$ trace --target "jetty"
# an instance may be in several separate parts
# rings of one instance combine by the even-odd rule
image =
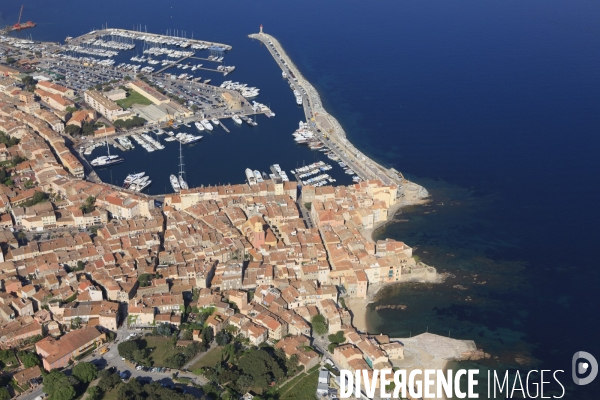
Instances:
[[[94,30],[77,37],[69,40],[69,44],[75,44],[92,39],[96,39],[104,36],[117,35],[124,35],[129,38],[134,39],[141,40],[144,38],[151,38],[160,39],[167,38],[179,41],[184,41],[192,45],[202,45],[210,47],[219,48],[224,51],[228,51],[232,49],[231,45],[190,38],[184,38],[170,35],[156,34],[147,32],[132,30],[112,28],[108,28],[109,29]]]
[[[398,184],[400,195],[407,187],[411,192],[411,194],[423,198],[428,196],[426,189],[405,179],[401,173],[392,168],[386,168],[362,153],[347,139],[346,133],[337,119],[327,112],[323,106],[319,93],[309,81],[305,79],[299,70],[292,61],[276,38],[264,32],[261,25],[260,33],[250,34],[249,37],[260,41],[264,44],[282,70],[287,74],[290,84],[303,95],[303,106],[306,119],[314,135],[332,151],[363,180],[378,179],[387,184]]]

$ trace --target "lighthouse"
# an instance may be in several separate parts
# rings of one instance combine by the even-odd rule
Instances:
[[[263,26],[261,23],[260,28],[260,34],[264,33],[263,32]]]

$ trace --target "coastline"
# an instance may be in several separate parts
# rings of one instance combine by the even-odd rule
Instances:
[[[346,134],[337,119],[327,112],[323,107],[320,95],[314,87],[303,75],[287,54],[276,38],[263,32],[261,27],[261,33],[248,35],[250,38],[260,40],[269,51],[284,73],[286,69],[291,73],[290,82],[293,86],[295,80],[301,89],[306,90],[307,99],[303,103],[306,120],[315,128],[314,133],[324,144],[329,141],[334,145],[328,147],[342,158],[347,157],[353,162],[352,168],[362,180],[378,179],[387,184],[396,184],[398,188],[398,202],[389,207],[386,219],[375,223],[373,228],[360,231],[367,241],[374,242],[373,233],[393,220],[402,207],[412,205],[418,205],[427,203],[429,194],[425,188],[408,180],[399,172],[393,169],[387,169],[362,153],[347,139]],[[367,312],[368,306],[382,288],[392,283],[369,285],[367,299],[346,297],[345,302],[352,315],[352,324],[358,331],[368,333]],[[422,266],[433,270],[435,277],[435,269],[422,264]]]

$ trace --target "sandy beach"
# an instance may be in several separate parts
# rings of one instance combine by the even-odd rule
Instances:
[[[348,297],[344,299],[347,307],[351,312],[353,316],[352,321],[352,325],[360,332],[367,333],[367,325],[366,318],[367,306],[369,303],[369,299],[353,298]]]

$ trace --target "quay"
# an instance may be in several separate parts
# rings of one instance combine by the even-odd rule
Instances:
[[[103,36],[125,34],[129,35],[133,39],[141,40],[141,37],[145,37],[160,38],[160,39],[167,38],[179,41],[185,41],[191,45],[198,44],[196,45],[214,46],[223,48],[224,51],[228,51],[232,49],[231,45],[188,38],[183,38],[169,35],[157,34],[132,30],[114,28],[109,28],[107,29],[95,30],[69,40],[69,44],[77,44],[80,42],[91,39],[96,39]]]
[[[357,149],[348,141],[344,130],[335,117],[328,113],[324,108],[318,92],[303,76],[287,54],[277,39],[268,34],[264,33],[261,26],[260,32],[256,34],[249,34],[250,38],[261,41],[269,51],[279,66],[288,76],[289,81],[303,96],[303,106],[307,122],[313,130],[313,134],[317,138],[331,150],[363,180],[378,179],[387,184],[396,183],[399,187],[399,194],[406,189],[419,193],[418,197],[427,197],[428,193],[423,187],[405,179],[401,173],[392,168],[387,169],[365,155]],[[304,89],[307,94],[302,94]]]

